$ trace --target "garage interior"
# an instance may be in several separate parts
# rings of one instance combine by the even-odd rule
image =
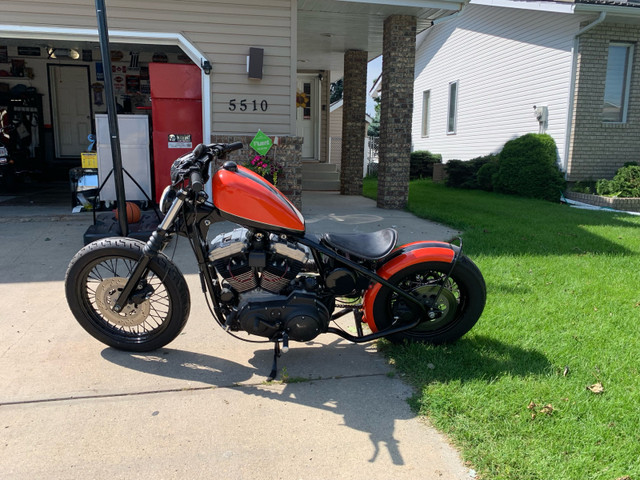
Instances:
[[[81,153],[96,149],[96,135],[100,125],[100,117],[106,117],[104,75],[98,42],[68,41],[1,38],[0,43],[0,126],[9,128],[0,135],[0,158],[3,146],[12,165],[0,165],[2,176],[0,180],[0,205],[68,204],[70,209],[79,205],[77,180],[83,178]],[[119,114],[136,116],[148,131],[146,148],[149,159],[150,189],[151,198],[155,194],[153,182],[153,129],[149,72],[149,63],[163,63],[193,65],[189,57],[176,45],[125,44],[111,43],[112,82]],[[83,180],[90,183],[96,181],[89,175]]]

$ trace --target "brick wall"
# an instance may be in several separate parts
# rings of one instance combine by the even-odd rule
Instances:
[[[272,158],[284,167],[284,174],[279,177],[277,181],[277,188],[300,210],[302,206],[302,137],[294,137],[284,136],[272,137],[274,144],[266,156]],[[244,146],[241,150],[229,153],[227,160],[232,160],[238,164],[243,165],[251,161],[257,154],[249,145],[254,136],[226,135],[219,135],[211,134],[211,142],[216,143],[225,143],[242,142]]]
[[[565,192],[565,197],[570,200],[574,200],[596,206],[610,208],[617,210],[635,212],[640,212],[640,198],[627,198],[607,197],[595,195],[572,192]]]
[[[361,195],[362,189],[364,140],[366,105],[367,85],[366,87],[368,53],[364,51],[350,50],[345,52],[344,59],[344,74],[343,101],[341,166],[340,175],[340,192],[344,195]]]
[[[380,126],[380,139],[377,206],[381,208],[400,209],[405,208],[408,200],[409,168],[412,122],[416,24],[416,18],[411,16],[394,15],[387,18],[384,22],[382,88]]]
[[[602,123],[602,113],[609,42],[637,43],[640,38],[640,26],[620,24],[601,24],[580,37],[573,116],[573,126],[571,134],[568,161],[568,180],[573,181],[612,178],[617,170],[626,162],[635,161],[640,162],[640,72],[640,45],[635,45],[631,81],[627,122],[623,124]]]

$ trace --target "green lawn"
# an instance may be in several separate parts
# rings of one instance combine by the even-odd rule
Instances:
[[[427,181],[415,181],[410,186],[409,209],[419,216],[441,222],[463,231],[464,251],[481,268],[487,284],[487,303],[483,315],[472,331],[454,345],[444,347],[380,345],[395,365],[418,390],[411,405],[451,438],[482,479],[537,480],[640,479],[640,267],[640,217],[619,213],[579,210],[563,205],[478,191],[450,189]],[[377,182],[366,179],[364,195],[376,196]],[[600,383],[604,391],[597,394],[586,388]]]

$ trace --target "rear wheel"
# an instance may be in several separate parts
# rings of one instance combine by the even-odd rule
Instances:
[[[114,348],[132,351],[147,351],[159,348],[173,340],[183,328],[188,318],[190,307],[189,291],[183,276],[175,265],[161,253],[150,263],[147,275],[140,282],[131,302],[119,313],[111,310],[142,253],[145,243],[129,238],[107,238],[91,243],[78,252],[69,265],[66,276],[65,285],[67,299],[70,309],[81,326],[96,339]]]
[[[387,337],[396,344],[406,341],[436,344],[450,343],[457,340],[471,329],[476,323],[484,308],[486,297],[485,283],[480,271],[471,260],[463,256],[458,261],[451,275],[447,278],[452,264],[441,262],[426,262],[414,265],[402,270],[391,277],[388,281],[426,304],[438,297],[432,317],[425,316],[420,324],[413,329],[392,335]],[[374,300],[373,313],[376,326],[379,331],[389,327],[413,322],[418,313],[414,305],[389,288],[382,287]]]

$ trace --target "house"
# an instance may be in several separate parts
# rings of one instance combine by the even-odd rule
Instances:
[[[569,181],[609,178],[626,162],[640,160],[640,51],[637,46],[640,36],[640,3],[633,1],[582,0],[558,1],[471,0],[459,13],[434,21],[433,27],[419,34],[416,51],[412,148],[442,154],[445,161],[455,159],[465,160],[499,151],[506,141],[527,133],[547,132],[556,140],[559,164]]]
[[[241,141],[247,145],[259,129],[275,140],[275,153],[288,171],[279,187],[297,203],[300,199],[300,167],[302,160],[327,162],[329,144],[329,82],[345,77],[344,102],[345,133],[342,143],[341,193],[354,195],[361,192],[363,135],[365,117],[367,61],[387,52],[383,75],[402,99],[389,95],[389,104],[383,108],[389,123],[389,153],[381,152],[381,161],[389,164],[388,182],[382,181],[379,202],[390,208],[403,207],[407,200],[404,176],[395,174],[395,168],[407,168],[411,137],[395,139],[396,132],[410,132],[409,96],[413,86],[413,60],[416,32],[429,27],[434,20],[458,12],[464,0],[243,0],[237,3],[220,0],[138,0],[134,2],[118,1],[106,2],[114,89],[123,113],[144,116],[154,109],[148,98],[154,82],[145,75],[151,63],[187,64],[197,69],[201,85],[201,136],[204,142]],[[0,83],[10,94],[18,84],[22,93],[28,90],[36,102],[31,120],[37,135],[31,135],[32,147],[48,169],[66,169],[79,163],[79,153],[88,147],[87,134],[95,131],[95,115],[105,111],[103,61],[99,47],[95,1],[32,0],[3,2],[0,23],[0,72]],[[176,154],[198,136],[179,129],[169,132],[150,132]],[[151,172],[166,168],[154,147]],[[238,161],[251,155],[247,146],[238,157]],[[165,80],[172,81],[173,75],[164,75]],[[150,122],[152,131],[157,128],[156,122]]]
[[[341,160],[342,129],[343,125],[342,119],[343,113],[343,98],[330,105],[330,118],[329,141],[329,148],[328,163],[340,166]],[[367,136],[369,127],[374,120],[369,114],[365,114],[365,128],[363,134],[365,137],[365,148],[363,153],[363,157],[365,164],[371,161],[377,161],[377,158],[372,160],[368,143],[369,140]]]

